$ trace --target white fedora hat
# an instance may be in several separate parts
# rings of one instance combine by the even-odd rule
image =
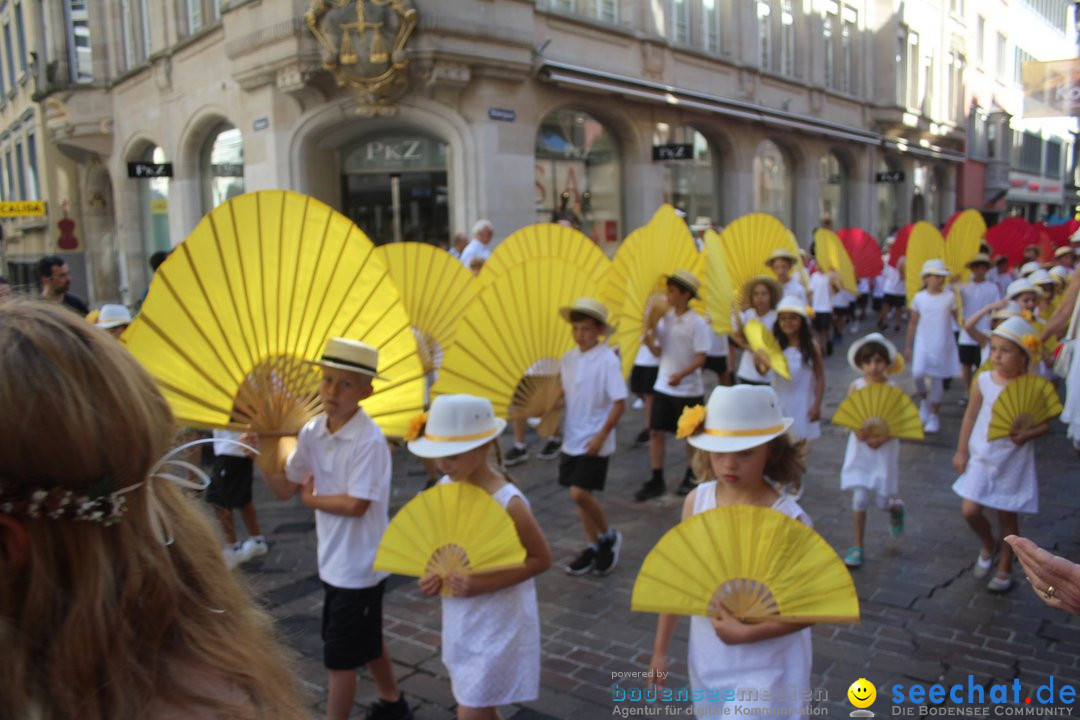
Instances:
[[[673,283],[687,291],[695,298],[699,297],[700,281],[694,274],[687,270],[681,268],[677,269],[667,277],[667,282]]]
[[[778,248],[773,250],[770,255],[764,263],[766,266],[770,266],[774,260],[781,259],[787,260],[792,264],[798,263],[799,259],[793,252],[786,248]]]
[[[785,433],[794,422],[794,418],[782,416],[778,399],[772,387],[740,385],[732,387],[719,386],[714,389],[707,404],[703,426],[697,433],[689,436],[687,440],[693,447],[709,452],[736,452],[761,445]]]
[[[1041,296],[1043,292],[1026,278],[1020,278],[1010,283],[1006,289],[1006,298],[1013,299],[1024,293],[1031,292]]]
[[[1029,261],[1021,266],[1020,271],[1020,277],[1026,277],[1035,271],[1042,269],[1041,264],[1035,261]]]
[[[799,298],[792,296],[786,296],[781,299],[776,308],[776,313],[791,313],[799,315],[807,320],[811,319],[812,309],[808,306]]]
[[[408,449],[415,455],[425,458],[437,458],[457,455],[479,447],[497,438],[505,429],[507,422],[495,416],[491,402],[486,398],[468,395],[440,395],[433,400],[420,434],[408,443]]]
[[[878,343],[885,347],[889,357],[890,374],[896,374],[890,370],[894,367],[899,356],[896,346],[879,332],[873,332],[852,342],[847,354],[847,359],[849,364],[855,371],[862,372],[862,370],[857,364],[855,360],[856,356],[861,348],[867,344],[874,342]]]
[[[1006,319],[993,330],[992,334],[1008,340],[1020,346],[1032,360],[1038,358],[1040,347],[1035,328],[1022,317],[1015,316]]]
[[[559,310],[560,316],[568,322],[572,322],[571,317],[572,313],[579,313],[585,315],[594,319],[604,327],[604,334],[610,334],[613,330],[612,326],[608,323],[608,309],[600,302],[592,298],[587,297],[583,297],[575,300],[571,305],[562,307]]]
[[[307,361],[312,364],[354,372],[370,376],[376,379],[383,380],[387,379],[377,373],[378,359],[378,350],[368,344],[355,340],[345,338],[335,337],[328,340],[319,360]]]
[[[1070,246],[1061,246],[1056,249],[1054,255],[1055,258],[1059,258],[1065,255],[1075,255],[1075,250]]]
[[[132,321],[132,317],[129,310],[126,306],[118,304],[106,304],[101,307],[96,324],[96,326],[102,329],[109,329],[122,326],[130,325]]]
[[[1050,273],[1044,269],[1040,268],[1029,275],[1027,279],[1036,286],[1046,284],[1056,285],[1056,281]]]
[[[1010,301],[1006,306],[993,311],[991,314],[991,320],[1004,320],[1013,317],[1022,317],[1023,311],[1019,305],[1014,301]]]
[[[931,259],[924,262],[920,275],[920,277],[928,275],[934,275],[946,277],[952,276],[943,260],[939,259]]]

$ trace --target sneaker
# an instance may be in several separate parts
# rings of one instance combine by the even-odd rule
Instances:
[[[631,410],[639,411],[644,409],[644,402],[640,397],[635,399],[631,405]]]
[[[940,430],[940,423],[938,414],[934,413],[929,415],[924,427],[924,431],[929,434],[938,433]]]
[[[564,566],[564,571],[570,575],[584,575],[590,573],[596,565],[597,555],[597,550],[590,545],[584,549],[574,561]]]
[[[649,429],[643,429],[636,437],[634,441],[634,446],[637,447],[648,445],[650,441],[650,433]]]
[[[635,501],[640,502],[663,495],[666,491],[666,487],[664,481],[649,480],[643,484],[641,488],[636,492],[634,497]]]
[[[986,556],[980,551],[973,569],[974,578],[981,579],[987,576],[993,564],[993,554]]]
[[[536,429],[540,424],[543,418],[537,417],[531,417],[527,419],[527,425],[531,428]]]
[[[898,500],[891,505],[890,510],[890,533],[896,539],[902,535],[904,530],[905,508],[903,502]]]
[[[226,565],[229,570],[234,569],[244,562],[249,559],[244,547],[244,543],[238,541],[230,545],[226,545],[223,550],[223,554]]]
[[[689,494],[695,488],[697,484],[694,479],[692,471],[688,468],[683,480],[676,491],[678,496],[683,497]]]
[[[398,700],[394,702],[389,702],[382,699],[378,700],[368,708],[365,714],[365,720],[412,720],[413,716],[412,710],[405,701],[402,693]]]
[[[930,408],[928,403],[926,399],[922,399],[919,406],[919,417],[921,422],[925,425],[930,415]]]
[[[987,589],[993,593],[1004,593],[1012,589],[1014,582],[1009,575],[999,572],[994,575],[987,584]]]
[[[520,464],[529,459],[529,454],[526,448],[517,447],[515,446],[508,451],[504,457],[504,467],[512,467]]]
[[[622,541],[622,533],[616,529],[609,529],[608,537],[599,539],[594,570],[598,575],[605,575],[611,572],[617,564]]]
[[[845,555],[843,561],[846,566],[850,568],[859,568],[863,563],[863,549],[860,547],[851,547]]]
[[[539,459],[546,460],[550,460],[558,457],[560,453],[562,443],[560,439],[550,439],[544,446],[537,456]]]
[[[264,556],[269,552],[268,544],[263,536],[250,537],[243,542],[242,548],[246,556],[246,561],[255,558]]]

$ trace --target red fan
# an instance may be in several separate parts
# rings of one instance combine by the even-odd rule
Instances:
[[[874,237],[858,227],[840,229],[837,234],[840,238],[852,261],[857,279],[877,277],[883,271],[883,263],[881,249]]]
[[[965,211],[960,210],[953,213],[947,220],[944,226],[944,230],[942,232],[943,237],[948,238],[948,236],[953,224],[960,215]]]
[[[1054,252],[1055,248],[1051,241],[1049,232],[1044,224],[1040,223],[1035,226],[1038,238],[1038,245],[1040,249],[1040,254],[1038,262],[1042,264],[1053,263],[1055,262]]]
[[[897,267],[899,260],[906,255],[908,241],[913,225],[909,224],[904,226],[898,231],[893,245],[891,249],[888,262],[892,267]]]
[[[986,240],[996,254],[1006,255],[1010,268],[1017,267],[1023,263],[1023,252],[1025,248],[1038,242],[1039,238],[1036,229],[1021,217],[1010,217],[987,230]]]
[[[1073,233],[1080,228],[1080,222],[1074,219],[1071,219],[1059,224],[1048,226],[1046,230],[1051,242],[1055,248],[1064,246],[1069,244],[1069,240]]]

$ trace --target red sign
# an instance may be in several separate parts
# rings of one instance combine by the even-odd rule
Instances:
[[[606,220],[604,223],[604,237],[606,242],[614,244],[618,242],[618,225],[616,220]]]
[[[1037,191],[1040,189],[1040,185],[1037,183],[1029,182],[1027,186],[1030,191]]]

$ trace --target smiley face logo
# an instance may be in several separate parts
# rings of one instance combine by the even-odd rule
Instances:
[[[852,705],[858,708],[866,708],[873,704],[876,698],[876,689],[874,685],[864,678],[860,678],[849,687],[847,694],[848,698]]]

